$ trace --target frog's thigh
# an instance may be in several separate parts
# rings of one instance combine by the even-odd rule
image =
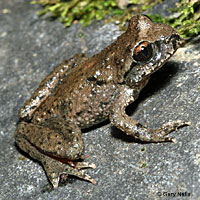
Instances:
[[[29,142],[29,146],[24,147],[27,149],[25,151],[29,153],[28,150],[30,146],[35,146],[38,150],[44,154],[55,156],[55,157],[66,158],[70,160],[75,160],[81,158],[84,149],[84,145],[80,129],[76,125],[69,121],[65,121],[61,119],[52,118],[40,125],[32,124],[33,123],[22,122],[18,125],[15,138],[18,144],[22,137]],[[21,143],[18,145],[24,150]]]
[[[60,179],[62,180],[62,176],[60,175],[73,175],[85,180],[89,181],[94,184],[96,184],[96,181],[92,178],[79,169],[84,168],[93,168],[97,167],[93,164],[90,164],[85,162],[79,163],[81,162],[76,162],[76,168],[67,164],[65,164],[46,155],[39,151],[37,147],[30,143],[28,139],[21,133],[23,125],[24,127],[29,123],[21,123],[19,126],[15,135],[15,138],[18,145],[23,151],[29,153],[30,156],[35,159],[41,162],[46,172],[48,178],[53,187],[53,188],[57,188],[59,183]]]

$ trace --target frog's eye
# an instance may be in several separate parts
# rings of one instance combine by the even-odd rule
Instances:
[[[153,47],[152,43],[150,43],[146,41],[145,41],[143,42],[142,42],[135,47],[134,50],[133,55],[133,59],[137,62],[145,62],[149,61],[152,57],[153,53]]]

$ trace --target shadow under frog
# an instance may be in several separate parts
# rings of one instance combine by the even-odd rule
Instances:
[[[174,29],[167,25],[153,23],[147,16],[141,15],[137,15],[131,18],[127,31],[117,38],[117,40],[99,53],[90,58],[85,54],[79,54],[65,61],[57,67],[41,82],[39,87],[30,99],[26,101],[24,105],[19,112],[20,121],[16,129],[15,138],[16,142],[20,149],[27,153],[33,158],[39,161],[43,166],[47,176],[54,189],[57,188],[60,182],[69,175],[75,176],[95,184],[97,182],[88,175],[84,173],[83,168],[95,168],[95,165],[80,161],[84,156],[84,144],[81,130],[87,128],[91,127],[109,119],[112,124],[127,135],[143,142],[175,142],[175,138],[169,137],[169,133],[184,125],[190,125],[190,122],[186,122],[179,120],[169,122],[164,124],[159,129],[150,129],[144,126],[126,114],[126,107],[135,101],[139,95],[140,91],[146,86],[152,74],[162,67],[175,52],[179,46],[181,40],[179,35]]]

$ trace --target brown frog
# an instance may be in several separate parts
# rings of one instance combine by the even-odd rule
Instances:
[[[167,25],[163,24],[154,23],[146,16],[142,15],[138,15],[131,18],[128,28],[126,32],[119,36],[117,40],[99,53],[90,58],[83,54],[79,54],[64,62],[45,78],[33,95],[24,105],[19,112],[20,120],[15,135],[16,144],[33,158],[41,162],[44,167],[48,178],[54,188],[58,187],[59,181],[68,175],[73,175],[91,182],[95,184],[94,180],[80,169],[90,167],[95,169],[95,165],[80,161],[83,157],[84,145],[82,137],[81,129],[88,128],[105,120],[110,118],[111,123],[128,135],[140,140],[150,142],[159,142],[174,141],[176,139],[166,136],[171,132],[184,125],[190,125],[190,123],[178,120],[166,123],[159,128],[154,130],[145,127],[126,114],[125,110],[127,106],[135,101],[143,87],[146,85],[150,78],[151,74],[161,68],[164,64],[175,52],[180,44],[180,36],[174,29]]]

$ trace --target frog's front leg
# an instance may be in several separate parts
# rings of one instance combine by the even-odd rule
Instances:
[[[69,120],[64,120],[56,118],[52,118],[38,125],[26,122],[20,122],[17,128],[15,135],[16,142],[19,147],[24,151],[28,153],[31,157],[41,162],[46,172],[47,176],[49,180],[52,184],[54,188],[57,188],[60,180],[62,181],[62,177],[67,177],[64,175],[73,175],[85,180],[89,181],[95,184],[96,181],[79,169],[86,168],[95,168],[95,165],[84,162],[76,162],[77,159],[83,158],[84,145],[83,142],[81,131],[76,125]]]
[[[120,129],[128,135],[133,136],[133,137],[142,141],[153,142],[164,142],[169,141],[176,142],[175,138],[170,137],[166,136],[171,132],[182,126],[188,125],[192,125],[191,124],[190,122],[186,122],[179,120],[174,121],[163,124],[160,128],[152,130],[142,125],[131,117],[127,115],[125,110],[128,105],[133,102],[134,102],[137,97],[138,93],[137,93],[132,89],[131,89],[126,86],[121,86],[121,92],[115,98],[110,116],[110,120],[113,125]]]

